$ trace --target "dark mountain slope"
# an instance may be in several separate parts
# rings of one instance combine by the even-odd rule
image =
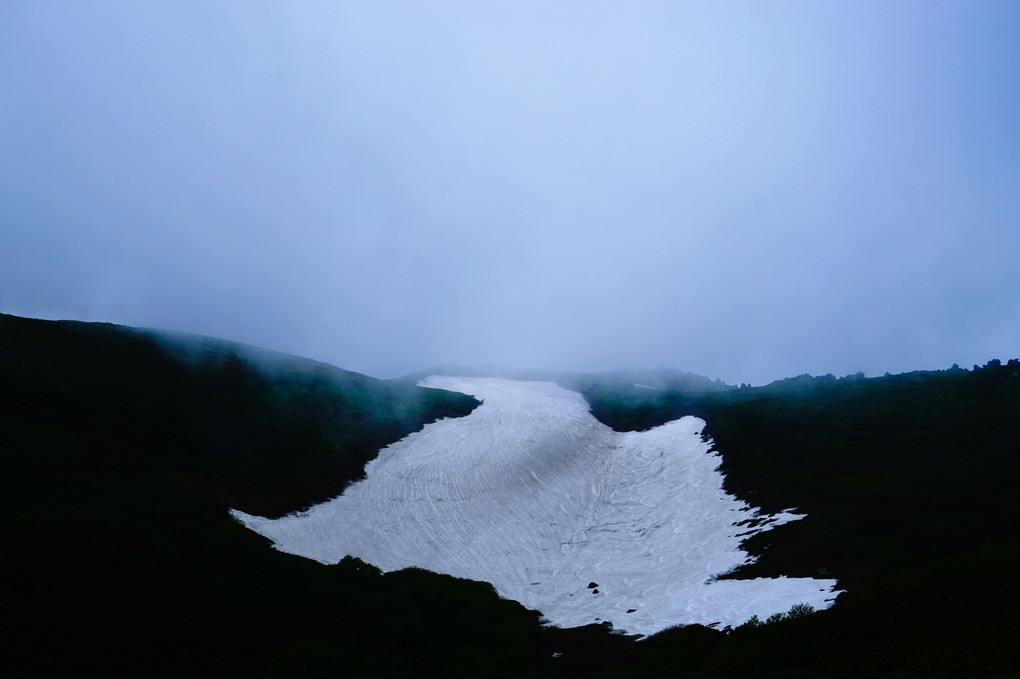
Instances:
[[[336,471],[355,470],[373,450],[437,416],[470,412],[474,400],[440,392],[388,384],[304,362],[263,374],[229,344],[216,343],[188,356],[142,332],[101,324],[55,323],[0,316],[0,509],[0,544],[4,545],[3,616],[15,629],[5,636],[0,661],[7,676],[329,676],[348,671],[354,676],[411,676],[428,670],[457,675],[542,673],[551,658],[539,649],[537,615],[498,597],[489,586],[416,571],[384,575],[353,560],[331,567],[275,552],[263,540],[227,518],[228,503],[262,512],[285,511],[339,491]]]
[[[755,389],[735,389],[673,374],[654,384],[647,376],[556,376],[583,390],[597,417],[619,429],[645,429],[686,413],[703,416],[721,454],[728,489],[769,510],[799,506],[809,518],[765,533],[748,544],[762,560],[734,576],[832,574],[847,591],[833,608],[818,614],[724,633],[697,626],[672,630],[638,643],[597,626],[570,630],[542,629],[537,614],[496,596],[489,586],[413,570],[385,575],[353,559],[330,567],[280,553],[227,517],[226,506],[275,515],[338,493],[380,446],[435,417],[467,413],[474,400],[369,378],[313,362],[227,343],[96,324],[41,322],[0,315],[0,542],[4,547],[3,607],[11,631],[0,645],[0,663],[7,676],[448,676],[923,677],[1020,676],[1015,490],[1020,452],[1020,363],[871,379],[798,378]]]
[[[44,422],[99,442],[107,437],[132,441],[142,450],[156,446],[174,450],[179,468],[214,490],[223,503],[256,514],[278,516],[338,495],[349,482],[362,477],[364,465],[382,448],[439,417],[467,415],[478,402],[469,397],[395,382],[389,383],[310,360],[203,337],[145,331],[103,324],[35,321],[0,315],[0,360],[2,364],[2,405],[7,418],[28,422]]]
[[[1004,366],[995,360],[982,368],[914,373],[870,379],[801,376],[759,388],[744,388],[713,393],[664,393],[625,395],[594,389],[586,393],[595,415],[618,430],[645,429],[686,414],[702,416],[719,452],[727,490],[769,511],[798,506],[808,518],[754,537],[745,545],[761,559],[732,577],[832,575],[846,591],[833,609],[800,620],[722,637],[681,630],[627,649],[626,663],[649,673],[683,665],[688,676],[742,676],[752,667],[756,676],[1020,676],[1020,589],[1014,568],[1020,553],[1016,515],[1017,482],[1020,477],[1020,362],[1014,359]]]

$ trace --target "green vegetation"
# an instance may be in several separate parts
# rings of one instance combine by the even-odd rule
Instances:
[[[14,629],[5,636],[2,663],[6,676],[447,676],[922,677],[1019,676],[1020,662],[1015,504],[1020,448],[1020,362],[874,378],[797,377],[760,388],[738,388],[680,373],[540,376],[583,391],[597,417],[618,429],[646,429],[687,413],[705,417],[731,492],[769,511],[798,506],[808,517],[752,538],[745,544],[760,560],[726,577],[789,576],[835,577],[846,592],[832,609],[809,614],[801,608],[731,630],[679,626],[639,642],[599,624],[565,631],[540,627],[538,614],[497,596],[488,585],[412,570],[384,575],[354,558],[330,567],[270,550],[267,542],[229,519],[227,507],[276,516],[337,494],[384,445],[438,417],[466,415],[477,403],[468,397],[416,388],[409,381],[383,382],[314,362],[220,342],[93,324],[35,321],[0,315],[0,510],[0,539],[5,549],[4,612]]]
[[[765,625],[770,625],[807,616],[815,612],[814,608],[808,604],[800,603],[793,605],[789,611],[776,613],[770,616],[764,621],[760,620],[758,616],[754,615],[744,623],[735,629],[742,631],[749,629],[755,629]]]

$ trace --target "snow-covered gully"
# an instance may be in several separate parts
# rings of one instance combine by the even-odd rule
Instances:
[[[834,600],[836,581],[804,578],[716,580],[716,576],[745,563],[749,558],[738,546],[747,535],[749,517],[760,531],[800,517],[787,513],[767,517],[723,491],[718,458],[701,435],[704,421],[688,416],[646,432],[618,433],[596,421],[581,396],[552,383],[432,376],[421,385],[473,394],[484,402],[468,417],[438,421],[384,449],[366,468],[366,479],[350,486],[343,495],[304,512],[273,520],[232,512],[245,526],[271,539],[277,549],[332,564],[351,554],[388,571],[414,566],[494,584],[500,595],[540,611],[551,623],[566,627],[605,621],[628,633],[650,634],[675,624],[737,625],[756,615],[762,618],[802,602],[823,609]]]

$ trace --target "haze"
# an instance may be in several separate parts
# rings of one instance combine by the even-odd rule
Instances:
[[[7,0],[0,7],[0,311],[33,317],[95,320],[208,334],[299,354],[384,378],[446,362],[576,370],[668,366],[736,382],[760,383],[802,373],[884,373],[1006,359],[1020,355],[1020,4],[1003,2],[713,2],[257,3],[53,2]]]

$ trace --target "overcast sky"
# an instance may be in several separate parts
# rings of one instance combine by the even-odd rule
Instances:
[[[392,377],[442,362],[581,370],[667,366],[755,385],[799,373],[899,372],[1020,357],[1020,2],[521,2],[57,2],[6,0],[0,4],[0,311],[32,317],[95,320],[208,334],[304,355],[379,377]]]

